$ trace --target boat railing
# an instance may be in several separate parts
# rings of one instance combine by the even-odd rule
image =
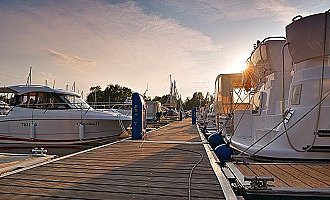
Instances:
[[[84,107],[82,103],[44,103],[26,104],[22,103],[22,104],[15,105],[13,106],[9,106],[8,109],[4,110],[2,110],[1,115],[7,115],[13,110],[18,107],[23,108],[28,108],[32,110],[38,110],[42,109],[46,110],[43,112],[45,113],[49,110],[57,110],[74,109],[78,109],[87,113],[89,109],[90,111],[91,106],[87,107]]]
[[[131,113],[131,103],[123,102],[111,102],[109,105],[109,102],[92,102],[92,104],[93,105],[80,102],[74,103],[75,102],[71,102],[69,103],[38,103],[28,104],[24,103],[12,106],[9,106],[4,109],[1,110],[0,115],[7,115],[13,110],[18,107],[22,108],[26,108],[31,109],[33,113],[35,109],[36,110],[40,110],[44,109],[44,113],[45,113],[51,110],[81,110],[81,115],[85,115],[86,114],[91,110],[95,109],[97,110],[110,111],[115,111],[120,113],[124,115],[130,115]]]
[[[88,102],[89,106],[90,105],[95,109],[131,109],[132,103],[130,102]]]

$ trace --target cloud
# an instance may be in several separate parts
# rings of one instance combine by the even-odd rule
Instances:
[[[209,54],[216,55],[222,51],[222,45],[216,42],[199,30],[185,26],[175,19],[164,19],[154,14],[147,13],[136,3],[132,1],[113,4],[106,1],[82,1],[73,1],[31,1],[25,4],[25,1],[13,3],[9,1],[5,4],[0,5],[0,27],[7,27],[1,30],[0,35],[1,41],[0,46],[3,51],[10,52],[11,56],[20,58],[16,68],[23,63],[33,66],[35,72],[40,71],[55,75],[54,79],[76,81],[79,86],[87,91],[90,86],[100,85],[104,87],[109,81],[130,87],[134,90],[143,92],[147,82],[153,90],[149,91],[151,95],[163,95],[155,88],[162,88],[169,74],[176,74],[177,80],[184,80],[188,77],[194,77],[208,67],[205,63],[205,55]],[[182,84],[180,90],[193,90],[189,84]],[[58,66],[66,66],[59,70]],[[53,58],[56,62],[48,58]]]
[[[61,53],[55,51],[51,49],[46,49],[46,51],[48,54],[49,55],[57,60],[61,65],[68,66],[82,67],[85,66],[95,66],[95,62],[91,60],[80,58],[79,56],[65,55]]]
[[[10,69],[10,67],[8,66],[1,66],[0,64],[0,69],[2,69],[2,71],[0,73],[0,78],[1,82],[0,85],[3,86],[13,85],[22,84],[26,84],[28,73],[28,71],[26,71],[26,74],[20,74],[16,72],[14,72],[10,70],[8,72],[4,69]]]
[[[260,11],[266,13],[271,18],[273,18],[273,20],[283,22],[283,24],[287,24],[292,21],[290,20],[294,17],[299,14],[304,15],[307,13],[301,10],[297,7],[293,6],[286,0],[255,0],[254,2],[254,6]]]
[[[0,4],[0,27],[5,27],[0,30],[0,54],[1,66],[11,66],[2,69],[6,72],[13,70],[26,78],[26,70],[22,70],[22,66],[32,66],[35,72],[44,72],[55,76],[51,78],[64,83],[76,81],[78,86],[86,91],[92,86],[99,85],[103,87],[111,81],[131,88],[136,91],[144,91],[147,82],[150,88],[150,95],[163,95],[164,91],[158,89],[163,88],[170,73],[176,78],[180,91],[186,92],[182,95],[191,95],[189,91],[193,91],[197,88],[213,90],[213,81],[222,66],[226,66],[228,62],[225,56],[235,59],[227,55],[233,52],[240,52],[243,47],[241,40],[247,40],[248,34],[241,38],[237,38],[238,48],[233,50],[224,52],[223,44],[216,41],[224,41],[228,43],[233,38],[213,38],[221,31],[209,32],[204,32],[196,27],[192,28],[178,18],[167,18],[157,15],[157,11],[147,12],[147,6],[139,1],[129,1],[115,4],[108,1],[90,1],[86,0],[74,1],[50,1],[10,1]],[[157,3],[182,14],[192,21],[198,20],[213,25],[207,29],[221,29],[228,25],[228,29],[234,30],[242,30],[235,27],[238,20],[265,19],[269,22],[273,20],[282,22],[289,21],[294,15],[307,13],[316,8],[317,3],[282,1],[234,0],[193,0],[189,1],[173,0],[162,0]],[[214,26],[227,21],[219,28]],[[207,79],[206,83],[194,82]],[[225,27],[220,33],[226,33]],[[237,36],[237,32],[228,34]],[[318,0],[324,5],[326,1]]]
[[[285,0],[192,0],[188,1],[174,0],[163,0],[164,4],[179,12],[188,16],[192,16],[204,22],[209,23],[220,21],[236,20],[246,20],[267,18],[270,20],[282,22],[286,24],[291,21],[292,18],[299,14],[305,16],[313,13],[319,8],[329,6],[329,1],[324,0],[310,1],[301,2],[303,1]]]

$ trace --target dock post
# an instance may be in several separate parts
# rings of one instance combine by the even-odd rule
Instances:
[[[196,107],[193,107],[192,110],[192,124],[195,125],[196,123],[196,116],[197,118],[196,113]]]
[[[180,111],[179,116],[179,121],[183,121],[183,113],[184,112]]]
[[[133,93],[132,96],[132,138],[133,140],[142,139],[144,131],[145,113],[145,103],[143,97],[138,93]]]

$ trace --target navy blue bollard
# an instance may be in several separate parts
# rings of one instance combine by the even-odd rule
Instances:
[[[192,124],[195,125],[196,123],[196,117],[197,119],[196,112],[196,107],[193,107],[192,112]]]
[[[180,111],[179,116],[179,121],[182,121],[183,119],[183,115],[182,111]]]
[[[132,138],[133,140],[142,139],[143,135],[144,122],[145,118],[144,111],[144,101],[142,96],[138,93],[133,93],[132,96]]]

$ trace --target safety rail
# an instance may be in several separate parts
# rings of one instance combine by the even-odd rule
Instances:
[[[127,107],[131,108],[132,104],[131,102],[86,102],[94,108],[97,109],[119,109]]]

